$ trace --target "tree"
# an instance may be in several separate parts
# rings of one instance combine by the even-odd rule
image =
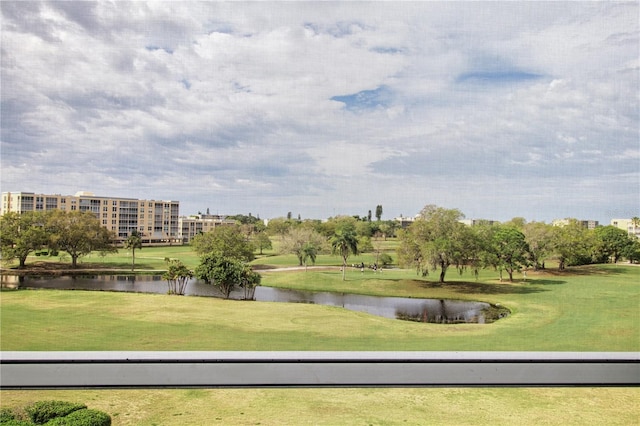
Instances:
[[[282,239],[287,233],[294,225],[293,221],[281,217],[279,218],[275,218],[268,221],[267,227],[267,231],[270,235],[275,236],[280,236]]]
[[[234,258],[244,261],[250,261],[254,259],[254,246],[245,236],[241,231],[240,226],[235,225],[231,226],[223,226],[217,227],[208,232],[199,234],[193,238],[191,243],[197,253],[201,255],[210,253],[214,253],[218,256]]]
[[[532,222],[524,224],[522,231],[529,246],[530,259],[533,265],[536,270],[543,268],[546,258],[552,254],[553,246],[553,226],[542,222]]]
[[[494,233],[491,243],[490,248],[496,259],[496,265],[500,272],[502,279],[502,269],[506,270],[509,276],[509,281],[513,283],[513,273],[517,270],[521,270],[522,267],[528,266],[528,260],[529,248],[524,235],[514,227],[502,225],[498,227]]]
[[[273,248],[271,240],[265,231],[260,231],[255,234],[253,238],[253,243],[255,247],[259,249],[259,254],[262,255],[264,249],[269,249]]]
[[[44,213],[38,212],[26,212],[21,214],[13,212],[10,212],[0,217],[0,248],[3,260],[19,259],[19,268],[24,268],[28,255],[33,251],[38,250],[47,243],[48,237],[45,227],[45,217]]]
[[[131,270],[134,271],[135,261],[135,249],[142,249],[142,238],[136,230],[133,230],[127,239],[124,243],[125,248],[132,251],[132,265]]]
[[[168,294],[173,295],[184,295],[189,279],[193,277],[193,272],[186,267],[180,260],[174,259],[164,259],[168,264],[168,268],[162,277],[167,281],[168,287]]]
[[[330,241],[332,249],[332,253],[340,255],[343,261],[342,268],[342,279],[344,282],[346,273],[347,259],[350,254],[358,255],[358,240],[354,228],[350,226],[345,226],[345,227],[338,229]]]
[[[591,252],[593,245],[593,239],[591,234],[575,219],[570,219],[568,224],[563,226],[557,226],[553,228],[552,246],[559,263],[559,269],[562,270],[567,266],[581,265],[590,263],[592,259]]]
[[[92,212],[78,211],[73,211],[69,212],[58,210],[50,211],[46,224],[46,229],[50,235],[49,242],[50,247],[65,251],[71,256],[73,268],[77,267],[77,261],[79,257],[89,254],[93,251],[110,252],[117,252],[114,242],[114,235],[108,230],[101,226],[100,222]]]
[[[462,270],[470,259],[469,253],[471,252],[469,244],[473,239],[473,235],[468,227],[459,221],[465,216],[457,209],[447,209],[428,204],[422,210],[418,219],[411,224],[404,233],[398,253],[399,261],[404,262],[411,261],[425,276],[428,272],[428,264],[433,269],[440,268],[439,282],[444,283],[446,273],[448,268],[454,265]]]
[[[375,212],[375,216],[378,222],[379,220],[380,222],[383,212],[383,210],[382,205],[377,205],[376,208]]]
[[[221,256],[212,252],[203,256],[200,263],[196,268],[195,273],[196,277],[203,280],[208,284],[215,286],[221,293],[225,299],[229,298],[230,294],[236,286],[244,287],[247,295],[247,290],[252,286],[258,285],[260,280],[256,273],[254,272],[240,260],[236,258]]]
[[[284,254],[293,254],[297,257],[299,266],[303,266],[303,265],[309,257],[311,252],[317,254],[323,251],[325,243],[324,237],[312,229],[304,227],[300,227],[296,228],[291,228],[284,237],[279,251]],[[315,256],[314,254],[313,262],[315,262]]]
[[[617,263],[620,257],[622,257],[631,243],[628,232],[611,225],[595,228],[594,231],[595,242],[594,251],[594,260],[599,263],[606,263],[610,261]]]
[[[310,242],[306,242],[303,246],[301,251],[302,255],[302,261],[305,267],[305,273],[307,270],[307,260],[310,259],[313,265],[315,263],[318,252],[318,247]]]

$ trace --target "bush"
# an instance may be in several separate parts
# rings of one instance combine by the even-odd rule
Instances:
[[[48,421],[58,417],[64,417],[78,410],[84,409],[88,408],[84,404],[74,403],[63,401],[40,401],[25,407],[25,410],[32,422],[39,425],[47,423]]]
[[[7,408],[2,408],[0,411],[0,426],[32,426],[32,423],[27,421],[17,419],[16,416],[12,410]]]
[[[111,426],[111,417],[105,413],[94,409],[81,409],[76,411],[75,411],[64,417],[58,417],[46,423],[47,426]]]
[[[390,255],[386,253],[382,253],[379,257],[379,261],[382,266],[387,266],[391,264],[392,264],[393,260],[391,256]]]

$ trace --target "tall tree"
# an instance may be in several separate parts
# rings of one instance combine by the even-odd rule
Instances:
[[[458,209],[447,209],[428,204],[422,209],[419,218],[405,231],[411,235],[403,238],[401,244],[407,244],[406,248],[401,246],[399,253],[399,259],[406,261],[412,256],[419,265],[424,276],[428,271],[428,264],[433,269],[440,268],[439,282],[444,283],[447,270],[450,266],[454,265],[459,268],[463,268],[469,261],[469,248],[466,244],[472,237],[470,229],[459,221],[465,216]]]
[[[259,254],[262,255],[264,249],[270,249],[273,247],[272,242],[265,230],[258,232],[254,234],[252,242],[255,247],[259,250]]]
[[[72,262],[72,267],[77,267],[77,261],[79,257],[87,255],[93,251],[110,252],[117,252],[115,245],[114,236],[110,231],[101,226],[100,222],[92,212],[74,211],[69,212],[59,210],[49,211],[46,227],[50,237],[49,242],[50,247],[65,251],[71,256]]]
[[[586,229],[575,219],[570,219],[568,224],[563,226],[554,226],[553,231],[553,250],[558,260],[559,269],[562,270],[567,266],[581,265],[590,263],[592,259],[593,235]]]
[[[492,253],[495,255],[496,265],[499,270],[502,278],[502,269],[508,273],[510,282],[513,282],[513,272],[520,270],[528,265],[529,248],[524,235],[517,228],[502,225],[497,228],[493,235],[491,246]]]
[[[142,249],[142,238],[136,230],[133,230],[127,239],[124,243],[124,247],[128,250],[131,250],[132,254],[132,265],[131,270],[134,271],[135,263],[135,249]]]
[[[240,227],[236,225],[234,226],[219,226],[208,232],[199,234],[193,238],[191,243],[197,253],[201,255],[210,253],[214,253],[218,256],[230,257],[238,259],[242,261],[250,261],[254,259],[254,246],[242,232]]]
[[[346,280],[346,274],[347,260],[350,254],[357,255],[358,253],[358,241],[355,230],[352,226],[345,226],[345,227],[338,229],[330,241],[330,244],[332,248],[332,253],[335,254],[340,255],[343,261],[342,268],[342,280]]]
[[[375,216],[378,222],[379,220],[380,222],[383,212],[383,210],[382,205],[377,205],[376,208],[375,212]]]
[[[522,230],[523,233],[529,246],[531,261],[536,270],[543,268],[544,262],[552,253],[553,247],[553,226],[542,222],[531,222],[525,224]]]
[[[39,249],[47,244],[48,237],[45,227],[45,217],[44,213],[38,212],[26,212],[21,214],[13,212],[9,212],[0,217],[0,248],[3,260],[19,259],[19,268],[24,268],[28,256],[31,252]]]
[[[629,246],[632,242],[627,231],[623,230],[611,225],[595,228],[594,231],[595,242],[594,251],[594,261],[601,263],[606,263],[610,261],[617,263],[620,258],[627,252]]]
[[[291,228],[285,236],[280,247],[280,252],[284,254],[294,254],[298,260],[298,265],[302,266],[307,258],[309,258],[309,252],[313,250],[316,254],[322,252],[325,245],[325,241],[324,237],[312,229],[304,227],[299,227],[297,228]]]

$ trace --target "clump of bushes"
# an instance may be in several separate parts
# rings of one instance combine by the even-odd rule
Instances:
[[[0,426],[31,426],[36,425],[59,426],[111,426],[111,419],[109,415],[103,412],[92,409],[88,409],[86,405],[78,403],[74,403],[63,401],[40,401],[24,407],[24,415],[20,415],[13,411],[5,408],[0,411]]]
[[[85,404],[74,403],[63,401],[39,401],[25,407],[25,410],[32,422],[38,425],[42,425],[55,418],[67,416],[75,411],[88,408]]]

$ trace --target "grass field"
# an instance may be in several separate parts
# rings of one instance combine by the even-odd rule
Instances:
[[[263,284],[271,286],[397,296],[479,300],[502,304],[512,310],[512,315],[493,324],[446,325],[405,322],[319,305],[229,301],[196,297],[76,291],[3,291],[0,295],[1,350],[335,350],[612,351],[640,351],[640,267],[624,265],[597,265],[560,272],[553,270],[535,274],[530,271],[525,282],[520,274],[516,283],[498,282],[496,271],[484,270],[479,277],[450,271],[444,286],[434,282],[436,277],[418,278],[413,271],[387,270],[381,274],[349,268],[345,282],[337,270],[281,272],[263,272]],[[637,424],[640,419],[639,388],[495,388],[341,389],[104,390],[68,391],[1,391],[1,407],[19,407],[40,399],[60,399],[81,402],[112,415],[115,425],[292,424],[344,424],[367,425],[426,424],[451,425],[476,424],[596,424],[619,425]],[[184,247],[144,249],[136,253],[141,269],[162,269],[164,257],[179,258],[192,267],[197,263],[197,256]],[[130,258],[123,253],[102,258],[96,256],[83,259],[84,265],[104,263],[105,268],[130,264]],[[295,266],[295,259],[270,253],[253,262],[277,266]],[[341,262],[334,256],[318,258],[320,265],[335,265]]]
[[[20,407],[37,400],[54,399],[85,403],[91,408],[103,411],[112,416],[114,426],[125,425],[137,426],[230,425],[449,425],[616,425],[626,426],[638,424],[640,388],[418,388],[386,389],[375,388],[353,389],[289,389],[145,390],[25,391],[1,391],[1,407]]]
[[[451,281],[443,285],[417,277],[410,271],[387,271],[381,274],[350,269],[345,282],[338,271],[263,272],[263,284],[270,286],[396,296],[477,300],[500,304],[512,310],[511,316],[488,325],[472,324],[447,325],[406,322],[320,305],[233,301],[208,298],[102,292],[66,291],[3,291],[1,302],[2,350],[351,350],[600,351],[640,351],[640,267],[603,265],[575,269],[567,273],[548,272],[540,275],[530,274],[526,282],[500,283],[488,270],[475,282],[471,276],[452,274]]]

